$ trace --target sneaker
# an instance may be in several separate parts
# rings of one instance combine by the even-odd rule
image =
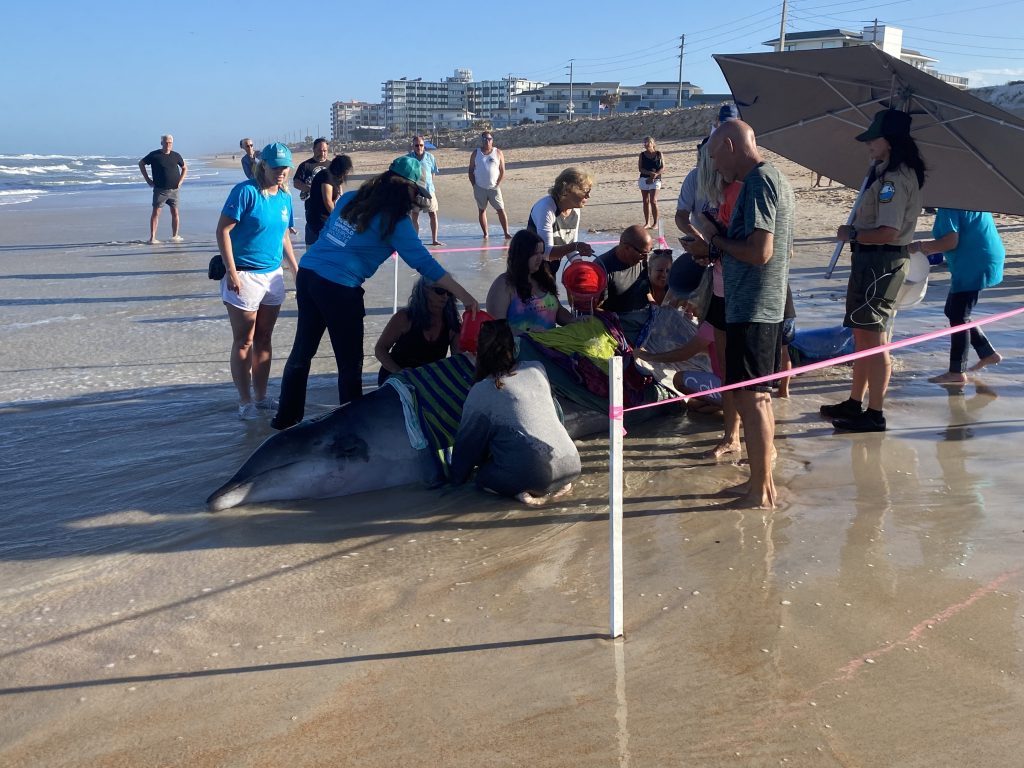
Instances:
[[[238,418],[241,420],[254,420],[259,418],[259,413],[256,404],[249,402],[247,403],[240,403],[238,409]]]
[[[833,420],[833,426],[836,430],[854,432],[882,432],[886,431],[886,421],[884,415],[876,411],[866,411],[856,416],[849,418],[841,418]]]
[[[277,411],[280,402],[275,398],[268,396],[262,400],[255,401],[255,406],[258,410],[267,411]]]
[[[271,419],[270,426],[276,430],[283,430],[291,427],[298,423],[297,421],[292,421],[290,422],[280,417],[280,415],[276,415]]]
[[[849,419],[854,418],[860,415],[864,412],[862,403],[848,399],[840,403],[820,406],[819,414],[827,419]]]
[[[183,242],[184,238],[182,236],[178,235],[173,235],[170,239],[171,242]]]

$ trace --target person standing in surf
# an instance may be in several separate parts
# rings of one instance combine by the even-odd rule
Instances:
[[[298,269],[288,232],[293,223],[292,201],[286,182],[292,163],[292,154],[284,144],[274,143],[264,148],[256,164],[253,179],[238,184],[231,190],[222,210],[215,235],[227,272],[221,280],[221,296],[230,318],[233,340],[230,361],[231,374],[239,395],[238,417],[243,420],[257,419],[260,411],[273,411],[278,403],[266,394],[272,360],[272,335],[285,295],[282,261],[286,261],[294,276]]]
[[[916,144],[910,134],[912,116],[899,110],[887,109],[876,113],[870,127],[855,138],[865,144],[873,167],[852,225],[838,226],[836,239],[850,243],[852,258],[843,325],[852,329],[857,352],[882,346],[887,342],[895,318],[897,297],[908,273],[909,261],[908,246],[913,240],[921,205],[921,189],[925,180],[925,167]],[[885,431],[884,400],[891,374],[891,362],[888,350],[854,361],[850,397],[843,402],[821,406],[820,414],[831,421],[836,430],[857,432]],[[863,408],[864,396],[868,397],[867,409]]]
[[[139,161],[139,168],[147,184],[153,189],[149,244],[158,244],[157,231],[161,209],[165,203],[170,209],[172,226],[171,242],[180,242],[184,239],[180,235],[179,194],[180,186],[184,181],[188,171],[187,165],[181,155],[173,149],[173,136],[168,134],[161,137],[161,149],[152,151]],[[152,178],[146,169],[147,165],[152,169]]]

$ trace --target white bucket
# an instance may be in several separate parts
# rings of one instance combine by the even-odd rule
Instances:
[[[914,306],[922,301],[926,293],[930,271],[930,266],[926,256],[921,253],[910,254],[909,271],[896,299],[896,305],[898,309],[904,309]]]

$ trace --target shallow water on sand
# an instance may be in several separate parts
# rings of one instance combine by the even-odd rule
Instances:
[[[631,430],[626,439],[625,509],[626,639],[607,641],[607,444],[600,438],[580,443],[585,473],[562,506],[528,510],[466,488],[433,493],[410,487],[340,499],[256,505],[209,515],[202,502],[271,431],[265,421],[239,423],[227,366],[228,322],[204,270],[214,244],[193,221],[212,231],[214,203],[185,217],[186,244],[155,248],[131,242],[147,216],[144,198],[101,233],[94,210],[30,208],[4,218],[0,233],[4,442],[0,448],[0,724],[0,762],[9,765],[314,765],[331,755],[337,765],[951,765],[968,753],[980,764],[1015,765],[1024,705],[1024,589],[1019,461],[1022,354],[1018,320],[989,331],[1007,361],[956,393],[926,383],[945,364],[945,340],[898,353],[886,435],[837,435],[815,415],[820,404],[845,396],[846,368],[796,379],[791,400],[776,402],[779,480],[786,504],[774,513],[728,510],[720,490],[746,479],[745,465],[702,459],[720,423],[677,414]],[[843,279],[825,283],[815,267],[793,272],[802,324],[828,325],[839,311]],[[446,255],[444,263],[480,297],[503,266],[501,250]],[[926,304],[900,316],[898,336],[940,328],[945,282],[938,272]],[[391,312],[392,271],[388,263],[368,285],[367,349]],[[325,411],[334,404],[333,360],[326,345],[315,362],[310,411]],[[276,333],[276,381],[295,325],[291,292]],[[452,246],[479,244],[474,225],[446,223],[443,237]],[[1019,284],[985,295],[985,314],[1015,307]],[[402,265],[399,295],[407,294],[413,275]]]

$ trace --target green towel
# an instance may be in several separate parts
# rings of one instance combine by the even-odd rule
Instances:
[[[443,451],[452,447],[460,424],[464,403],[474,382],[475,367],[466,355],[458,354],[427,365],[404,370],[395,376],[406,383],[414,393],[417,413],[423,434],[433,451]]]

